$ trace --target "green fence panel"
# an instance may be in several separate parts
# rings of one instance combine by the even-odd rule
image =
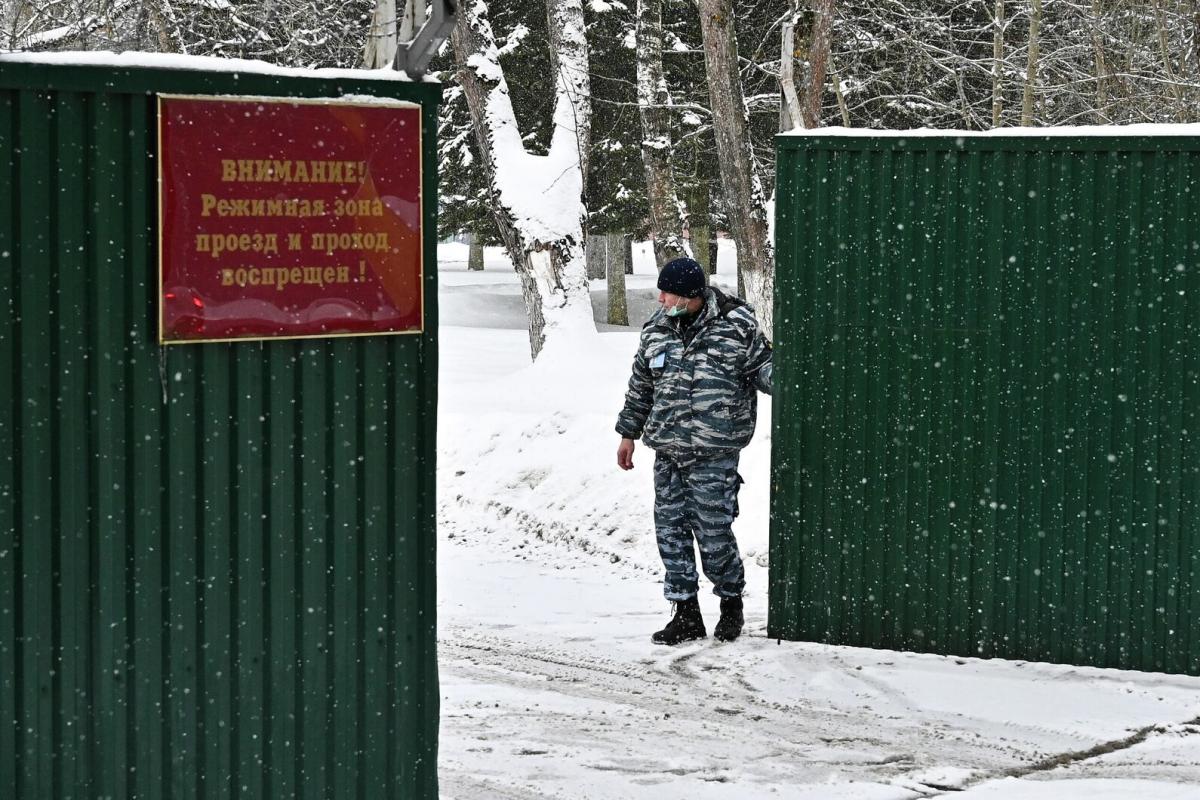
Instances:
[[[778,138],[776,340],[769,635],[838,644],[1200,674],[1200,396],[1200,141],[1191,135],[1105,136],[860,135],[787,135]]]
[[[0,797],[28,800],[51,798],[436,798],[438,695],[435,651],[436,127],[440,85],[362,77],[46,64],[0,58],[0,437]],[[157,93],[314,97],[377,96],[422,105],[426,333],[419,335],[158,346]]]

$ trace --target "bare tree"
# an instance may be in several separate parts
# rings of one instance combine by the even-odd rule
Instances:
[[[1004,17],[1005,11],[1004,0],[995,0],[994,20],[992,75],[992,128],[999,127],[1003,103],[1002,92],[1002,83],[1004,48]]]
[[[737,247],[739,275],[744,280],[746,296],[755,307],[758,318],[767,336],[771,337],[774,270],[773,251],[769,240],[765,198],[753,155],[747,123],[747,110],[739,78],[737,45],[731,0],[699,0],[705,60],[718,158],[730,229]]]
[[[831,36],[834,13],[833,0],[811,0],[815,17],[813,21],[811,43],[808,49],[808,69],[805,84],[805,95],[802,106],[804,128],[817,128],[820,124],[824,87],[830,56]]]
[[[1041,0],[1031,0],[1032,4],[1029,27],[1029,35],[1028,54],[1022,108],[1021,124],[1024,128],[1033,124],[1033,100],[1039,65],[1040,42],[1039,37],[1042,19],[1042,7]]]
[[[629,325],[625,279],[626,269],[626,260],[629,256],[625,246],[626,234],[615,233],[606,235],[606,260],[608,305],[607,312],[607,323],[613,325]]]
[[[692,254],[683,234],[685,211],[676,191],[671,169],[672,148],[670,110],[671,100],[667,87],[662,58],[662,0],[637,0],[636,45],[638,100],[642,131],[641,149],[646,178],[655,255],[659,267],[671,259]]]
[[[780,131],[788,131],[796,126],[803,116],[795,78],[796,44],[795,38],[797,24],[801,16],[800,0],[789,0],[790,7],[781,24],[781,45],[780,78],[781,98]]]
[[[468,271],[484,271],[484,247],[481,236],[477,232],[473,231],[469,233],[468,254]]]
[[[589,281],[594,280],[605,279],[608,255],[607,250],[607,242],[603,234],[593,233],[588,234],[585,249],[586,271]]]
[[[428,5],[427,0],[406,0],[403,14],[400,21],[399,34],[400,41],[411,41],[427,19],[428,13]]]
[[[590,84],[581,0],[547,0],[550,54],[556,80],[551,141],[547,155],[534,155],[526,151],[517,123],[486,6],[480,3],[467,4],[451,38],[460,69],[458,75],[469,109],[483,170],[488,174],[494,221],[521,281],[528,316],[531,353],[535,360],[557,331],[595,332],[584,264],[583,197],[590,144]]]
[[[398,33],[396,0],[377,0],[364,46],[364,67],[370,69],[387,68],[393,63],[399,43]]]

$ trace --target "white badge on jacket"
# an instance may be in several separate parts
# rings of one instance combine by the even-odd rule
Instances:
[[[649,367],[653,368],[662,368],[665,364],[665,353],[660,353],[651,360]]]

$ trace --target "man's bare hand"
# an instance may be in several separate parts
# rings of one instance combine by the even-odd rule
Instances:
[[[619,467],[624,470],[628,470],[633,469],[633,455],[635,444],[634,439],[622,438],[617,453],[617,462]]]

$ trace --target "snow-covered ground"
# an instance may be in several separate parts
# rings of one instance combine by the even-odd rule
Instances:
[[[896,800],[949,794],[974,800],[1200,800],[1200,679],[1042,664],[957,658],[781,642],[765,639],[770,402],[763,402],[757,439],[743,454],[742,514],[735,528],[748,567],[747,634],[731,645],[708,640],[675,648],[652,647],[648,636],[668,619],[652,531],[651,453],[639,445],[631,473],[616,468],[614,427],[641,324],[654,304],[654,268],[647,248],[639,247],[629,284],[632,328],[599,325],[599,334],[531,365],[519,284],[499,250],[489,250],[485,272],[467,272],[465,246],[440,247],[439,595],[442,708],[440,769],[442,797],[456,800],[752,798]],[[719,611],[703,579],[701,601],[710,630]],[[605,300],[602,284],[592,294],[599,314]],[[735,279],[723,269],[716,282],[729,287]]]

